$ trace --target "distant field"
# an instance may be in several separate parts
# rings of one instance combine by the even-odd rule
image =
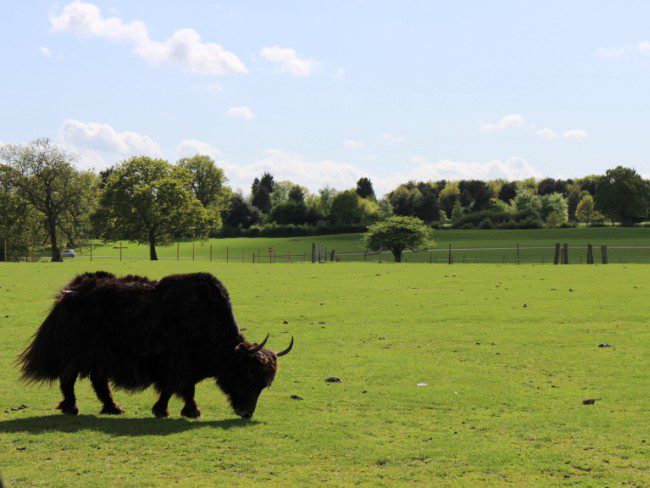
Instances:
[[[586,260],[586,244],[591,243],[595,246],[596,260],[600,259],[599,245],[607,244],[612,247],[609,251],[610,262],[625,262],[650,263],[650,228],[632,228],[605,227],[595,228],[520,230],[447,230],[434,232],[435,247],[431,255],[432,261],[447,262],[447,248],[450,243],[455,250],[454,255],[455,262],[514,262],[516,258],[515,245],[520,244],[520,258],[521,262],[547,263],[552,260],[553,252],[551,248],[555,242],[569,243],[571,262],[578,263]],[[252,261],[255,253],[255,261],[269,262],[268,248],[272,248],[275,254],[281,256],[275,260],[285,262],[289,253],[292,261],[310,260],[312,242],[320,244],[329,252],[333,249],[338,253],[363,251],[362,233],[324,236],[283,238],[227,238],[194,242],[194,259],[209,259],[211,245],[213,260],[225,260],[227,255],[230,261]],[[124,241],[123,259],[148,259],[148,247]],[[95,258],[119,256],[118,242],[96,247],[93,252]],[[178,249],[175,245],[157,248],[159,259],[176,259]],[[192,260],[192,242],[179,242],[178,252],[181,260]],[[429,252],[417,254],[406,254],[407,261],[429,261]],[[363,261],[363,255],[343,256],[339,258],[344,261]],[[392,260],[388,253],[366,257],[371,260]],[[81,259],[88,256],[88,249],[82,249]]]
[[[648,326],[650,265],[571,266],[501,265],[456,266],[390,265],[374,263],[241,265],[236,263],[117,261],[76,260],[63,263],[0,264],[0,471],[7,487],[82,487],[282,485],[391,486],[415,483],[425,486],[519,485],[534,486],[649,486],[650,480],[648,449],[650,426],[650,330]],[[204,418],[193,422],[179,417],[180,403],[173,399],[168,420],[152,418],[149,411],[156,397],[151,390],[135,394],[116,391],[116,399],[128,410],[124,418],[97,417],[99,406],[86,380],[78,386],[80,417],[60,416],[53,408],[60,396],[56,386],[21,385],[14,361],[49,310],[54,293],[76,273],[97,268],[159,277],[175,272],[210,271],[223,280],[230,291],[238,320],[250,339],[259,340],[270,331],[270,348],[285,347],[291,334],[297,338],[294,351],[281,360],[281,370],[271,389],[263,393],[253,422],[238,420],[211,381],[202,382],[196,393]],[[337,243],[354,241],[353,236],[339,236]],[[342,383],[325,383],[329,376],[339,377]],[[583,405],[584,399],[597,399],[593,405]]]

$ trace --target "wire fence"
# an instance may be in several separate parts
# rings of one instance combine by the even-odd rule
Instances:
[[[444,246],[417,251],[404,250],[401,258],[402,262],[438,264],[469,264],[490,263],[513,264],[567,264],[650,263],[650,245],[603,245],[556,243],[552,245],[521,245],[517,243],[510,245],[487,247],[455,246],[449,243]],[[288,250],[279,252],[272,248],[264,249],[236,249],[229,247],[215,249],[213,245],[203,243],[198,250],[192,242],[191,249],[176,243],[175,253],[166,252],[157,259],[168,261],[172,260],[185,261],[259,263],[313,263],[366,262],[391,262],[396,260],[390,251],[374,252],[358,250],[338,251],[317,243],[313,243],[310,250],[292,251]],[[130,248],[121,244],[111,247],[115,254],[107,254],[106,246],[95,250],[92,246],[77,251],[75,259],[86,260],[144,260],[149,258],[141,252],[129,254]],[[8,254],[9,260],[18,261],[35,261],[48,259],[46,255],[32,252],[21,258]]]

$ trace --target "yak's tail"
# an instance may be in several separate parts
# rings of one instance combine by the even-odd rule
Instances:
[[[53,381],[62,375],[60,356],[58,349],[61,343],[61,333],[60,328],[62,324],[61,318],[62,312],[61,308],[63,304],[57,303],[43,323],[35,334],[31,343],[18,357],[18,362],[21,366],[23,380],[31,382]]]

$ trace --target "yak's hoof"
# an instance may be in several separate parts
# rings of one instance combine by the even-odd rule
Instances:
[[[100,414],[111,415],[118,415],[122,414],[126,411],[118,405],[116,404],[112,404],[114,405],[104,405],[100,412],[99,411]]]
[[[166,418],[170,415],[167,409],[157,408],[155,405],[152,410],[152,413],[158,418]]]
[[[181,410],[181,414],[183,417],[190,418],[200,418],[201,416],[201,412],[198,407],[194,406],[186,406]]]
[[[71,405],[65,401],[61,401],[57,406],[56,408],[60,410],[63,414],[70,415],[78,415],[78,409],[76,405]]]

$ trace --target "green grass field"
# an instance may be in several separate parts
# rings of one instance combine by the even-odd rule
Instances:
[[[646,486],[650,483],[648,442],[650,433],[650,331],[648,327],[650,267],[643,265],[573,266],[504,265],[437,266],[366,263],[249,265],[199,262],[73,261],[64,263],[0,264],[0,470],[6,486],[245,486],[265,482],[273,485],[390,486],[416,482],[423,485]],[[128,410],[124,417],[106,418],[96,415],[100,407],[86,380],[78,384],[79,417],[64,417],[52,409],[59,399],[58,387],[21,385],[14,361],[47,313],[55,293],[74,273],[103,267],[119,274],[134,272],[156,277],[176,272],[209,271],[224,281],[232,296],[236,316],[252,341],[271,333],[270,348],[285,348],[291,334],[297,338],[294,351],[283,359],[275,384],[261,396],[254,422],[239,421],[211,380],[201,383],[196,395],[204,417],[193,422],[179,417],[180,402],[172,400],[169,419],[152,419],[153,391],[134,394],[116,391],[116,400]],[[324,382],[330,376],[340,377],[341,383]],[[597,399],[594,405],[582,405],[584,399]]]
[[[447,261],[447,248],[450,243],[454,249],[454,260],[459,263],[463,262],[498,263],[516,261],[515,248],[517,241],[521,246],[520,262],[539,263],[551,263],[553,256],[552,246],[557,242],[569,244],[571,262],[586,262],[586,243],[591,243],[595,246],[596,260],[600,259],[599,245],[608,245],[610,263],[650,263],[650,228],[623,228],[617,227],[587,228],[583,227],[574,229],[502,230],[450,230],[434,231],[435,249],[431,254],[431,260],[441,263]],[[273,248],[274,253],[281,256],[275,261],[286,262],[289,253],[292,262],[310,259],[312,243],[317,243],[325,247],[328,252],[334,250],[339,253],[364,251],[362,234],[344,234],[308,237],[262,238],[227,238],[194,242],[194,256],[196,260],[209,260],[211,245],[213,260],[218,261],[240,261],[252,262],[254,253],[256,262],[261,255],[261,262],[269,262],[268,247]],[[130,242],[123,242],[123,259],[148,259],[148,247]],[[93,250],[94,259],[119,258],[118,242],[96,246]],[[161,260],[177,259],[177,245],[169,246],[158,246],[158,255]],[[192,260],[192,241],[179,242],[178,253],[181,260]],[[415,254],[410,253],[405,256],[408,262],[429,262],[429,252]],[[368,260],[379,261],[393,260],[389,253],[367,256]],[[363,255],[346,256],[342,254],[341,261],[363,261]],[[89,250],[85,247],[76,259],[89,259]],[[43,256],[49,255],[44,249]],[[493,248],[488,251],[481,248]]]

